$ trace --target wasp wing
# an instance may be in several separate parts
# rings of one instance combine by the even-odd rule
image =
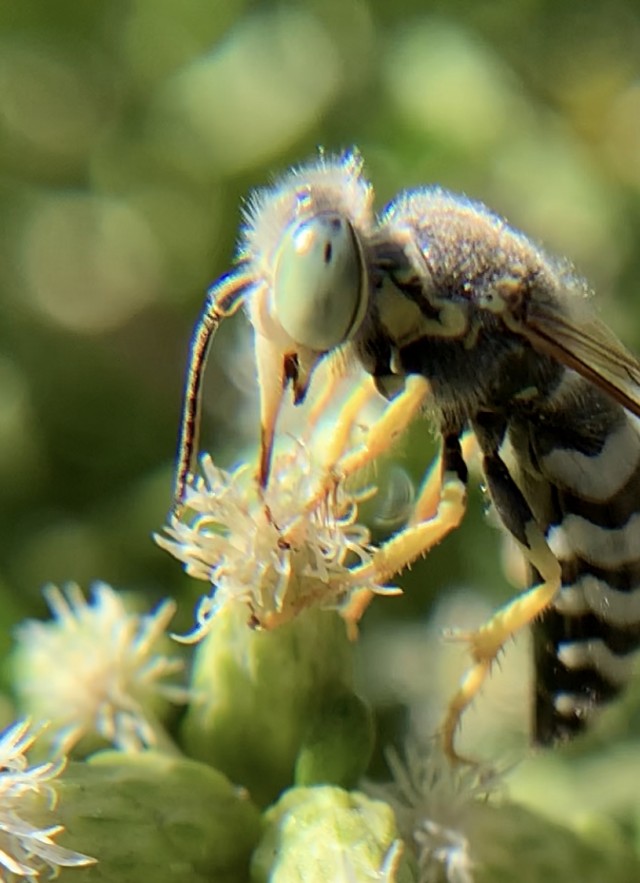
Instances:
[[[585,309],[575,308],[568,311],[552,301],[538,301],[532,299],[527,303],[526,318],[518,323],[518,329],[538,352],[544,353],[577,372],[609,394],[631,412],[640,417],[640,362],[620,342],[609,328]]]

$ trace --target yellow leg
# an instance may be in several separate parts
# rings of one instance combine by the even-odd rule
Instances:
[[[459,689],[449,704],[442,730],[444,749],[449,758],[455,762],[472,762],[458,754],[454,744],[455,734],[463,713],[478,693],[490,672],[492,664],[505,643],[521,629],[534,621],[552,602],[561,585],[561,567],[548,545],[542,532],[534,522],[530,521],[525,528],[527,544],[518,543],[531,566],[541,575],[543,582],[531,588],[505,605],[486,623],[477,630],[469,633],[453,633],[455,637],[468,643],[473,661],[473,665],[462,679]]]
[[[337,467],[340,476],[349,476],[388,450],[397,438],[407,427],[422,407],[430,392],[430,383],[420,375],[411,375],[406,378],[405,389],[392,400],[379,419],[371,426],[363,443],[339,461]]]
[[[372,381],[368,377],[365,382],[357,386],[349,396],[341,409],[325,454],[326,471],[331,472],[336,470],[338,463],[349,443],[359,415],[368,402],[378,394]]]
[[[428,470],[417,498],[414,504],[411,516],[409,520],[409,525],[415,525],[433,518],[437,511],[442,494],[442,457],[441,453]],[[477,454],[477,443],[475,437],[471,431],[467,431],[460,437],[460,442],[463,460],[467,463]]]
[[[322,481],[317,491],[306,504],[305,511],[312,511],[334,492],[339,482],[351,476],[387,450],[417,414],[430,391],[429,383],[422,376],[408,376],[404,391],[391,401],[382,414],[369,428],[363,442],[354,450],[342,456],[344,449],[348,447],[351,435],[359,413],[376,392],[370,381],[357,388],[346,401],[325,455]]]
[[[330,371],[322,388],[316,392],[310,407],[306,422],[305,430],[304,434],[305,438],[311,438],[316,429],[318,424],[337,397],[338,390],[345,382],[345,375],[336,371]]]
[[[425,555],[447,535],[458,527],[464,515],[466,507],[466,486],[460,479],[450,473],[445,473],[440,496],[434,515],[426,521],[408,526],[390,539],[373,553],[371,560],[352,569],[349,582],[355,587],[360,583],[373,578],[379,584],[385,583],[419,557]],[[362,589],[355,592],[341,613],[346,622],[350,637],[357,636],[357,624],[375,594],[370,589]]]

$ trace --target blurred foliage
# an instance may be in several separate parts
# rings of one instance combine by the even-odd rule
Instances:
[[[455,0],[306,0],[296,3],[238,0],[57,0],[56,4],[22,0],[0,4],[0,580],[6,625],[39,608],[42,583],[100,578],[122,587],[184,598],[189,586],[176,564],[154,547],[149,535],[162,524],[171,500],[171,473],[189,333],[208,284],[230,265],[244,197],[256,186],[323,147],[334,150],[359,145],[381,206],[400,189],[435,181],[483,200],[551,249],[568,256],[596,288],[603,314],[631,347],[640,348],[640,312],[634,300],[640,268],[640,7],[635,2]],[[512,592],[501,575],[498,534],[486,524],[479,493],[464,528],[412,571],[404,598],[377,602],[368,618],[377,645],[363,657],[379,667],[378,701],[421,699],[433,677],[436,630],[418,624],[384,652],[394,619],[423,621],[438,593],[446,599],[435,620],[441,625],[480,619],[488,608],[458,590],[488,593],[492,605]],[[239,317],[219,334],[208,374],[204,444],[224,466],[237,460],[241,447],[256,441],[255,384],[245,321]],[[416,483],[434,453],[430,431],[417,424],[397,454]],[[524,670],[513,663],[504,672],[510,686],[501,708],[525,728]]]

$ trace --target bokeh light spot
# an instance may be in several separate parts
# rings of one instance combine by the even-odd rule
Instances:
[[[95,143],[106,121],[104,103],[99,101],[84,70],[59,53],[53,54],[38,46],[6,38],[0,45],[0,134],[4,128],[5,149],[18,151],[26,146],[52,161],[63,159],[70,161],[83,159]]]
[[[143,218],[124,202],[111,198],[70,192],[39,201],[27,225],[24,236],[23,257],[29,290],[35,307],[52,321],[70,330],[82,333],[100,333],[122,325],[149,304],[157,295],[161,277],[161,258],[153,236]]]
[[[169,81],[160,101],[158,124],[164,124],[167,140],[175,133],[174,150],[193,150],[191,159],[216,168],[223,174],[250,168],[283,150],[316,123],[336,93],[341,77],[339,56],[330,37],[319,21],[304,11],[288,9],[273,14],[255,16],[242,21],[211,54],[199,58]]]
[[[559,121],[547,120],[546,125],[537,132],[531,129],[505,142],[496,157],[495,167],[496,199],[508,216],[554,251],[565,255],[578,264],[582,272],[603,287],[610,285],[611,275],[618,271],[621,254],[620,231],[615,230],[616,202],[607,191],[595,165],[583,147]]]
[[[410,127],[456,143],[460,147],[477,149],[495,143],[514,122],[514,117],[521,109],[508,69],[476,38],[470,36],[454,25],[435,19],[425,18],[411,27],[403,28],[389,47],[382,72],[392,100]]]
[[[605,145],[611,163],[616,173],[622,181],[629,183],[637,189],[640,185],[640,81],[635,81],[622,90],[614,99],[609,111],[606,130]]]

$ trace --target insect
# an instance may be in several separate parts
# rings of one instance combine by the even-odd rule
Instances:
[[[395,572],[429,550],[462,521],[468,474],[460,438],[471,429],[480,449],[486,486],[500,519],[526,558],[532,575],[531,587],[506,604],[482,627],[466,636],[473,661],[448,709],[443,728],[446,751],[455,759],[454,735],[463,712],[480,689],[506,639],[528,624],[533,626],[535,664],[534,739],[541,744],[567,739],[582,728],[595,708],[616,694],[630,676],[634,651],[640,646],[640,371],[640,364],[594,314],[584,285],[565,262],[551,258],[523,234],[481,204],[433,186],[399,194],[376,218],[360,155],[355,150],[340,156],[324,156],[287,174],[275,187],[256,192],[249,206],[234,268],[212,287],[194,334],[187,377],[175,495],[180,501],[195,457],[203,370],[211,340],[220,321],[244,304],[254,329],[261,407],[260,485],[267,486],[278,410],[290,388],[295,402],[303,401],[319,361],[338,351],[362,365],[390,404],[349,469],[378,454],[421,411],[428,408],[441,433],[440,500],[436,514],[415,521],[388,543],[388,560]]]

